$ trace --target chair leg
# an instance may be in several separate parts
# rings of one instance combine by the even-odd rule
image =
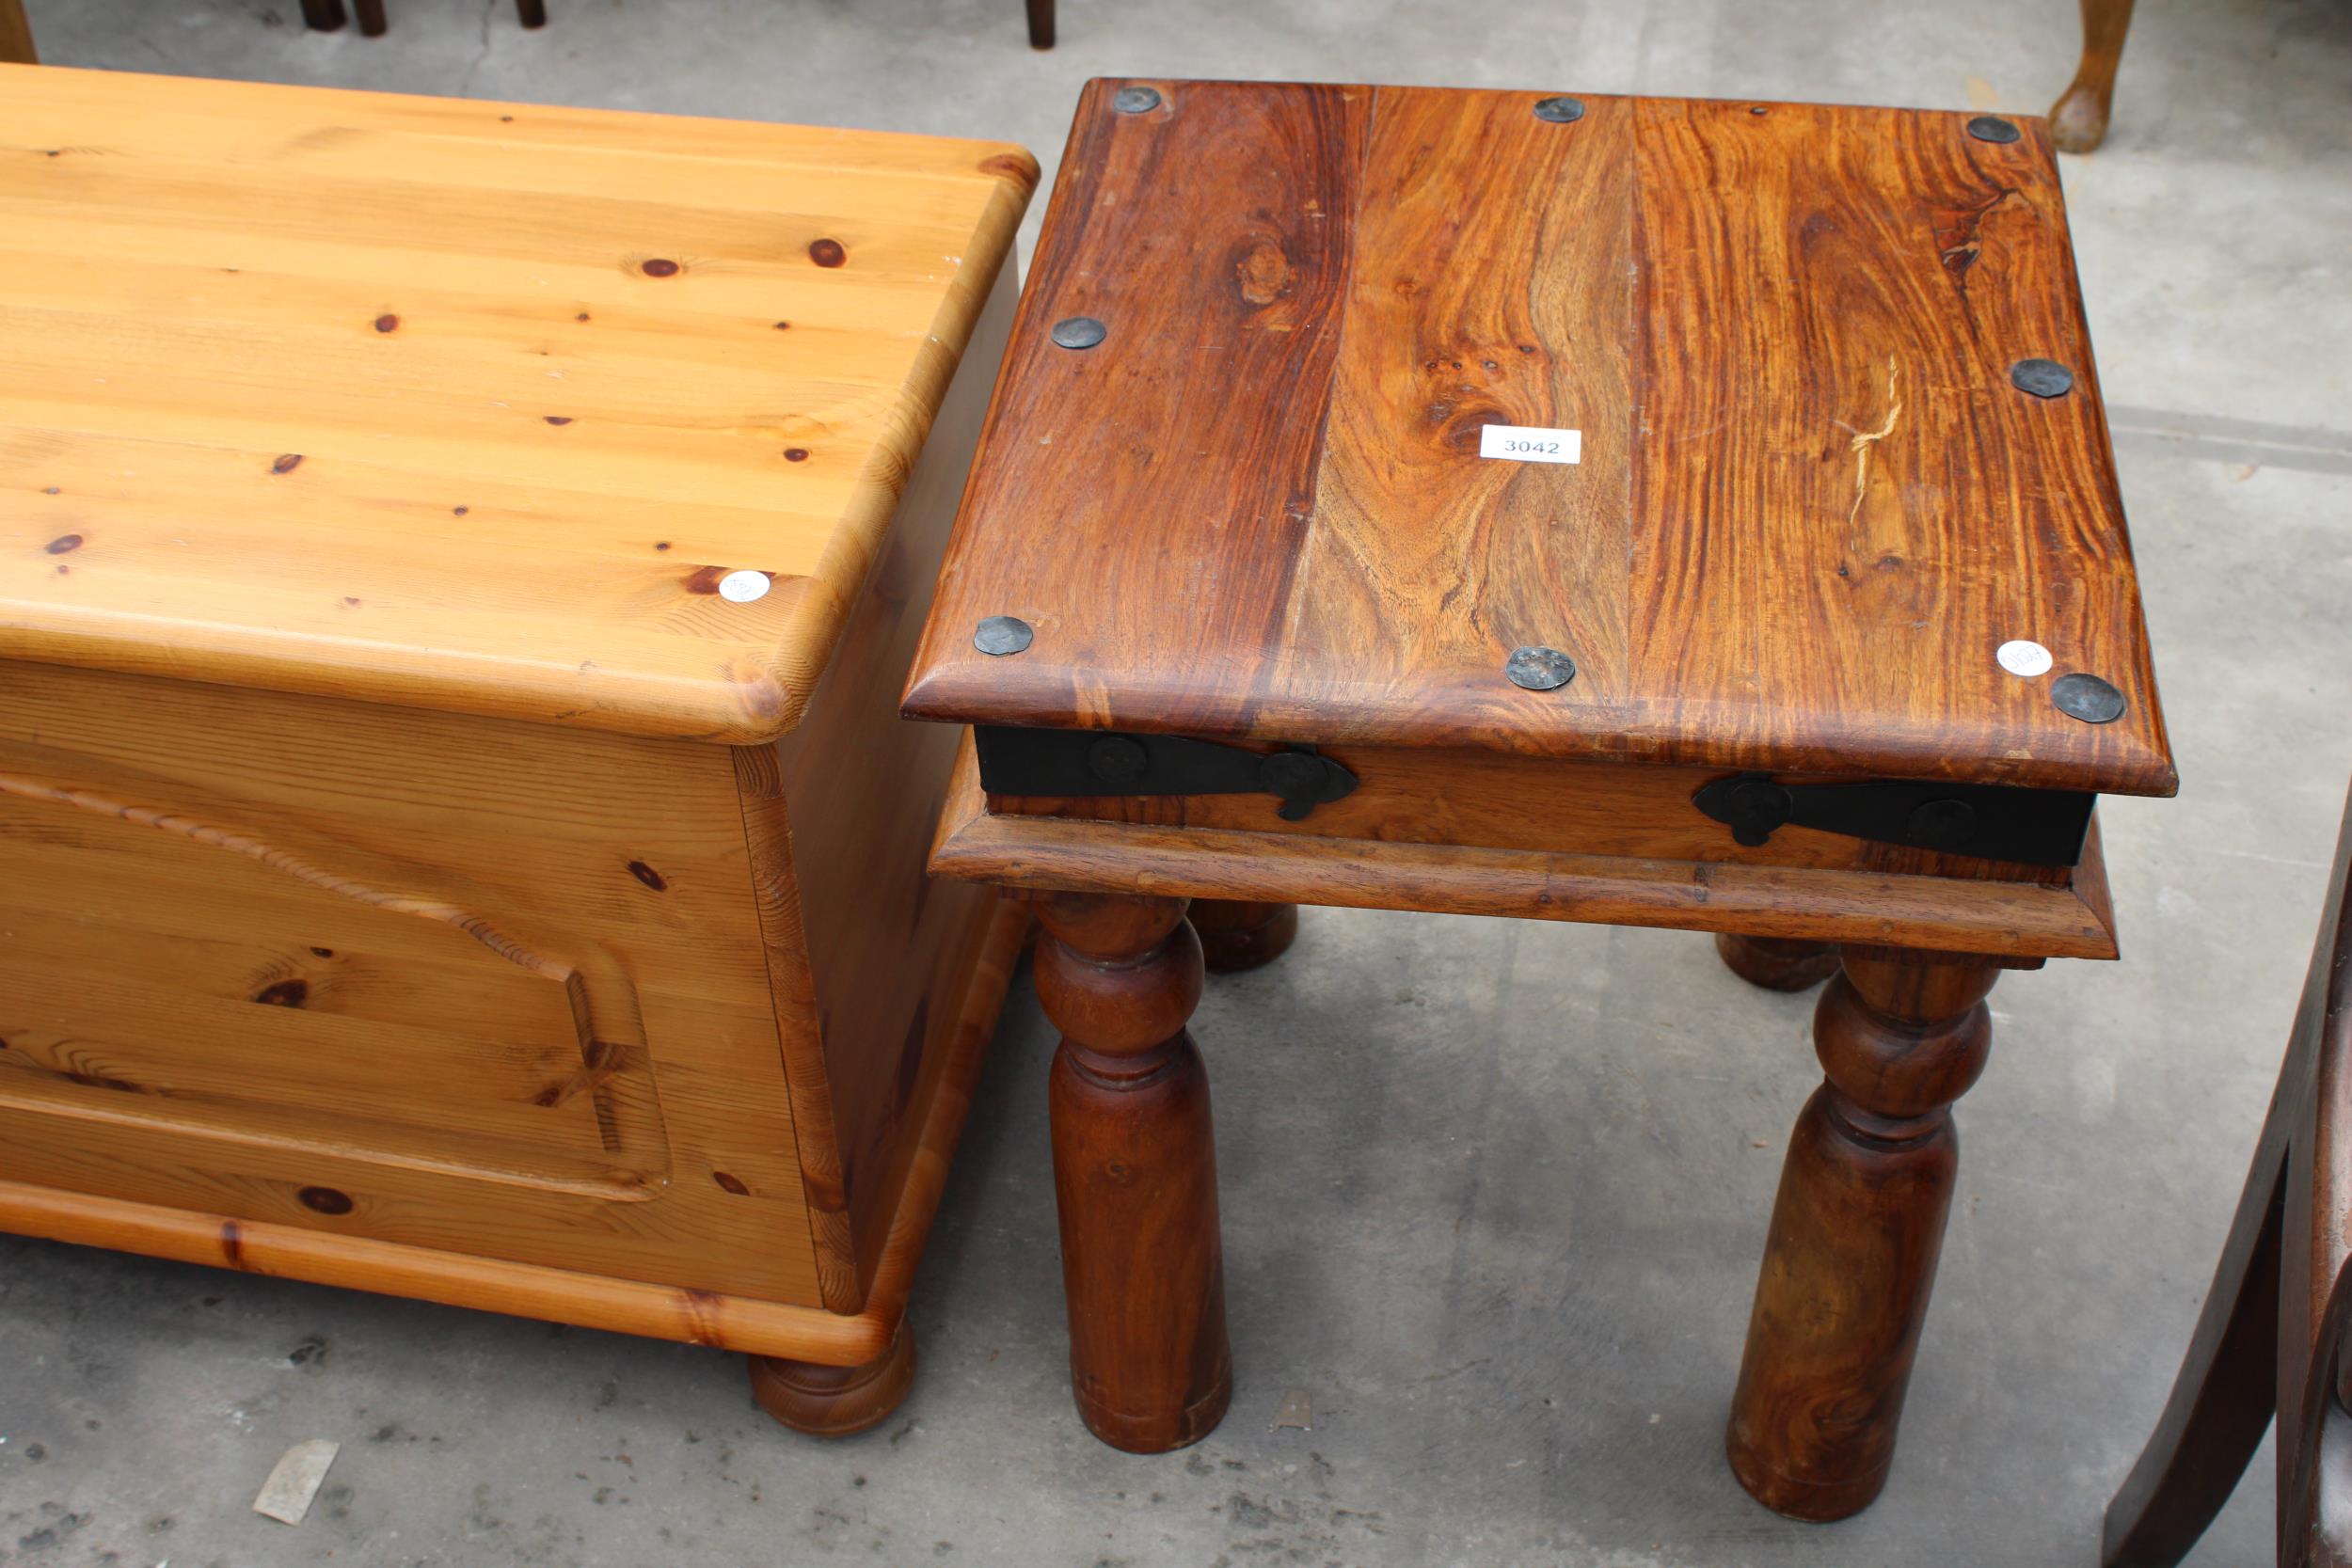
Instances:
[[[330,31],[339,30],[346,24],[347,15],[342,0],[301,0],[301,9],[306,26],[313,30]]]
[[[20,0],[0,0],[0,61],[33,64],[39,62],[31,33]]]
[[[516,0],[516,9],[520,24],[527,28],[536,28],[546,25],[547,16],[544,0]]]
[[[389,28],[383,0],[351,0],[358,19],[359,30],[365,37],[381,37]]]
[[[2188,1552],[2226,1502],[2261,1442],[2275,1411],[2283,1230],[2288,1174],[2288,1129],[2297,1108],[2274,1102],[2222,1256],[2181,1370],[2154,1433],[2106,1512],[2102,1568],[2169,1568]]]
[[[1050,50],[1056,42],[1056,0],[1026,0],[1026,8],[1029,37],[1032,47],[1039,50]]]
[[[2053,141],[2060,151],[2089,153],[2100,145],[2108,127],[2114,86],[2135,0],[2080,0],[2084,35],[2084,49],[2075,77],[2050,111]]]

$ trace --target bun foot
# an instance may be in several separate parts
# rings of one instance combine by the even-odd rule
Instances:
[[[751,1386],[759,1406],[781,1423],[796,1431],[817,1436],[846,1436],[868,1430],[884,1420],[900,1403],[911,1387],[915,1364],[912,1330],[902,1322],[888,1350],[880,1358],[861,1366],[837,1367],[755,1354],[747,1358]]]
[[[1214,900],[1194,900],[1188,916],[1200,941],[1206,968],[1215,973],[1235,973],[1262,966],[1281,956],[1294,943],[1298,928],[1298,909],[1295,904]]]
[[[1824,981],[1838,970],[1836,944],[1820,942],[1754,937],[1719,933],[1715,940],[1719,955],[1735,974],[1759,988],[1785,992],[1802,991]]]

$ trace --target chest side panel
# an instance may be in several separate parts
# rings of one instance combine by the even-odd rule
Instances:
[[[846,1310],[863,1306],[900,1200],[996,903],[993,889],[928,876],[927,851],[946,798],[961,735],[954,727],[906,722],[897,715],[898,690],[934,594],[940,562],[1017,296],[1009,265],[976,329],[970,351],[908,482],[881,559],[854,606],[803,723],[782,742],[736,754],[754,851],[827,1304]]]
[[[741,834],[725,751],[40,665],[0,662],[0,1178],[246,1220],[276,1221],[487,1257],[781,1300],[814,1301],[813,1268]]]

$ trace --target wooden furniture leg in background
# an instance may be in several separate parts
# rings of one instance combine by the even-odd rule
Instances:
[[[2115,81],[2133,10],[2134,0],[2080,0],[2085,45],[2074,79],[2052,108],[2049,115],[2054,144],[2062,151],[2087,154],[2101,145],[2108,126]]]
[[[1204,962],[1182,898],[1048,894],[1035,899],[1043,932],[1035,950],[1034,979],[1041,1005],[1063,1036],[1050,1072],[1049,1105],[1074,1394],[1084,1422],[1104,1442],[1132,1452],[1163,1452],[1194,1443],[1215,1430],[1231,1394],[1212,1117],[1206,1073],[1185,1024],[1200,995]]]
[[[1714,941],[1724,963],[1741,978],[1762,989],[1789,992],[1804,990],[1825,980],[1839,968],[1836,942],[1742,936],[1731,933],[1718,933]]]
[[[1055,44],[1056,0],[1025,0],[1030,41],[1033,48],[1041,50],[1051,49]]]
[[[305,24],[314,30],[337,30],[343,26],[347,19],[342,0],[300,0]],[[361,33],[369,37],[382,36],[388,29],[388,19],[383,0],[352,0],[358,15]],[[544,0],[516,0],[517,18],[524,28],[543,27],[548,20]],[[0,0],[0,13],[19,4],[19,0]],[[0,36],[5,36],[5,18],[0,16]],[[1032,6],[1043,2],[1050,8],[1051,0],[1032,0]],[[1050,45],[1050,13],[1047,40]]]
[[[1957,1144],[1948,1108],[1979,1076],[1988,1053],[1991,1020],[1983,1000],[1999,974],[1996,959],[1848,946],[1839,974],[1818,1003],[1813,1035],[1826,1080],[1801,1113],[1786,1157],[1728,1431],[1728,1454],[1737,1478],[1760,1502],[1788,1516],[1826,1522],[1867,1508],[1884,1485],[1957,1172]]]
[[[0,61],[30,64],[39,63],[29,25],[23,8],[22,0],[0,0]]]
[[[1193,901],[1188,916],[1200,938],[1207,969],[1216,973],[1232,973],[1257,968],[1281,956],[1294,942],[1298,929],[1298,907],[1295,904],[1200,899]]]

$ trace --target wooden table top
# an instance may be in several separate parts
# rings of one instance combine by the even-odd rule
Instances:
[[[1539,112],[1539,93],[1167,81],[1091,84],[1084,95],[907,705],[915,717],[1291,742],[1361,743],[2163,794],[2175,787],[2051,147],[2040,119],[1800,104],[1588,97]],[[1576,463],[1480,455],[1494,424],[1576,434]],[[2094,675],[2122,696],[2122,715],[2095,723],[2059,710],[2059,680]],[[1575,666],[1565,685],[1529,690],[1505,675],[1518,647],[1557,649]],[[1034,640],[1016,655],[978,652],[974,627],[990,615],[1024,620]],[[2045,398],[2013,385],[2013,365],[2041,358],[2067,368],[2072,389]],[[1098,346],[1058,347],[1051,328],[1075,317],[1103,324]],[[2047,671],[2012,674],[1997,656],[2019,641],[2046,650]]]
[[[10,66],[0,82],[0,654],[676,736],[755,742],[791,728],[882,543],[894,505],[1035,184],[1035,161],[1009,144]]]

